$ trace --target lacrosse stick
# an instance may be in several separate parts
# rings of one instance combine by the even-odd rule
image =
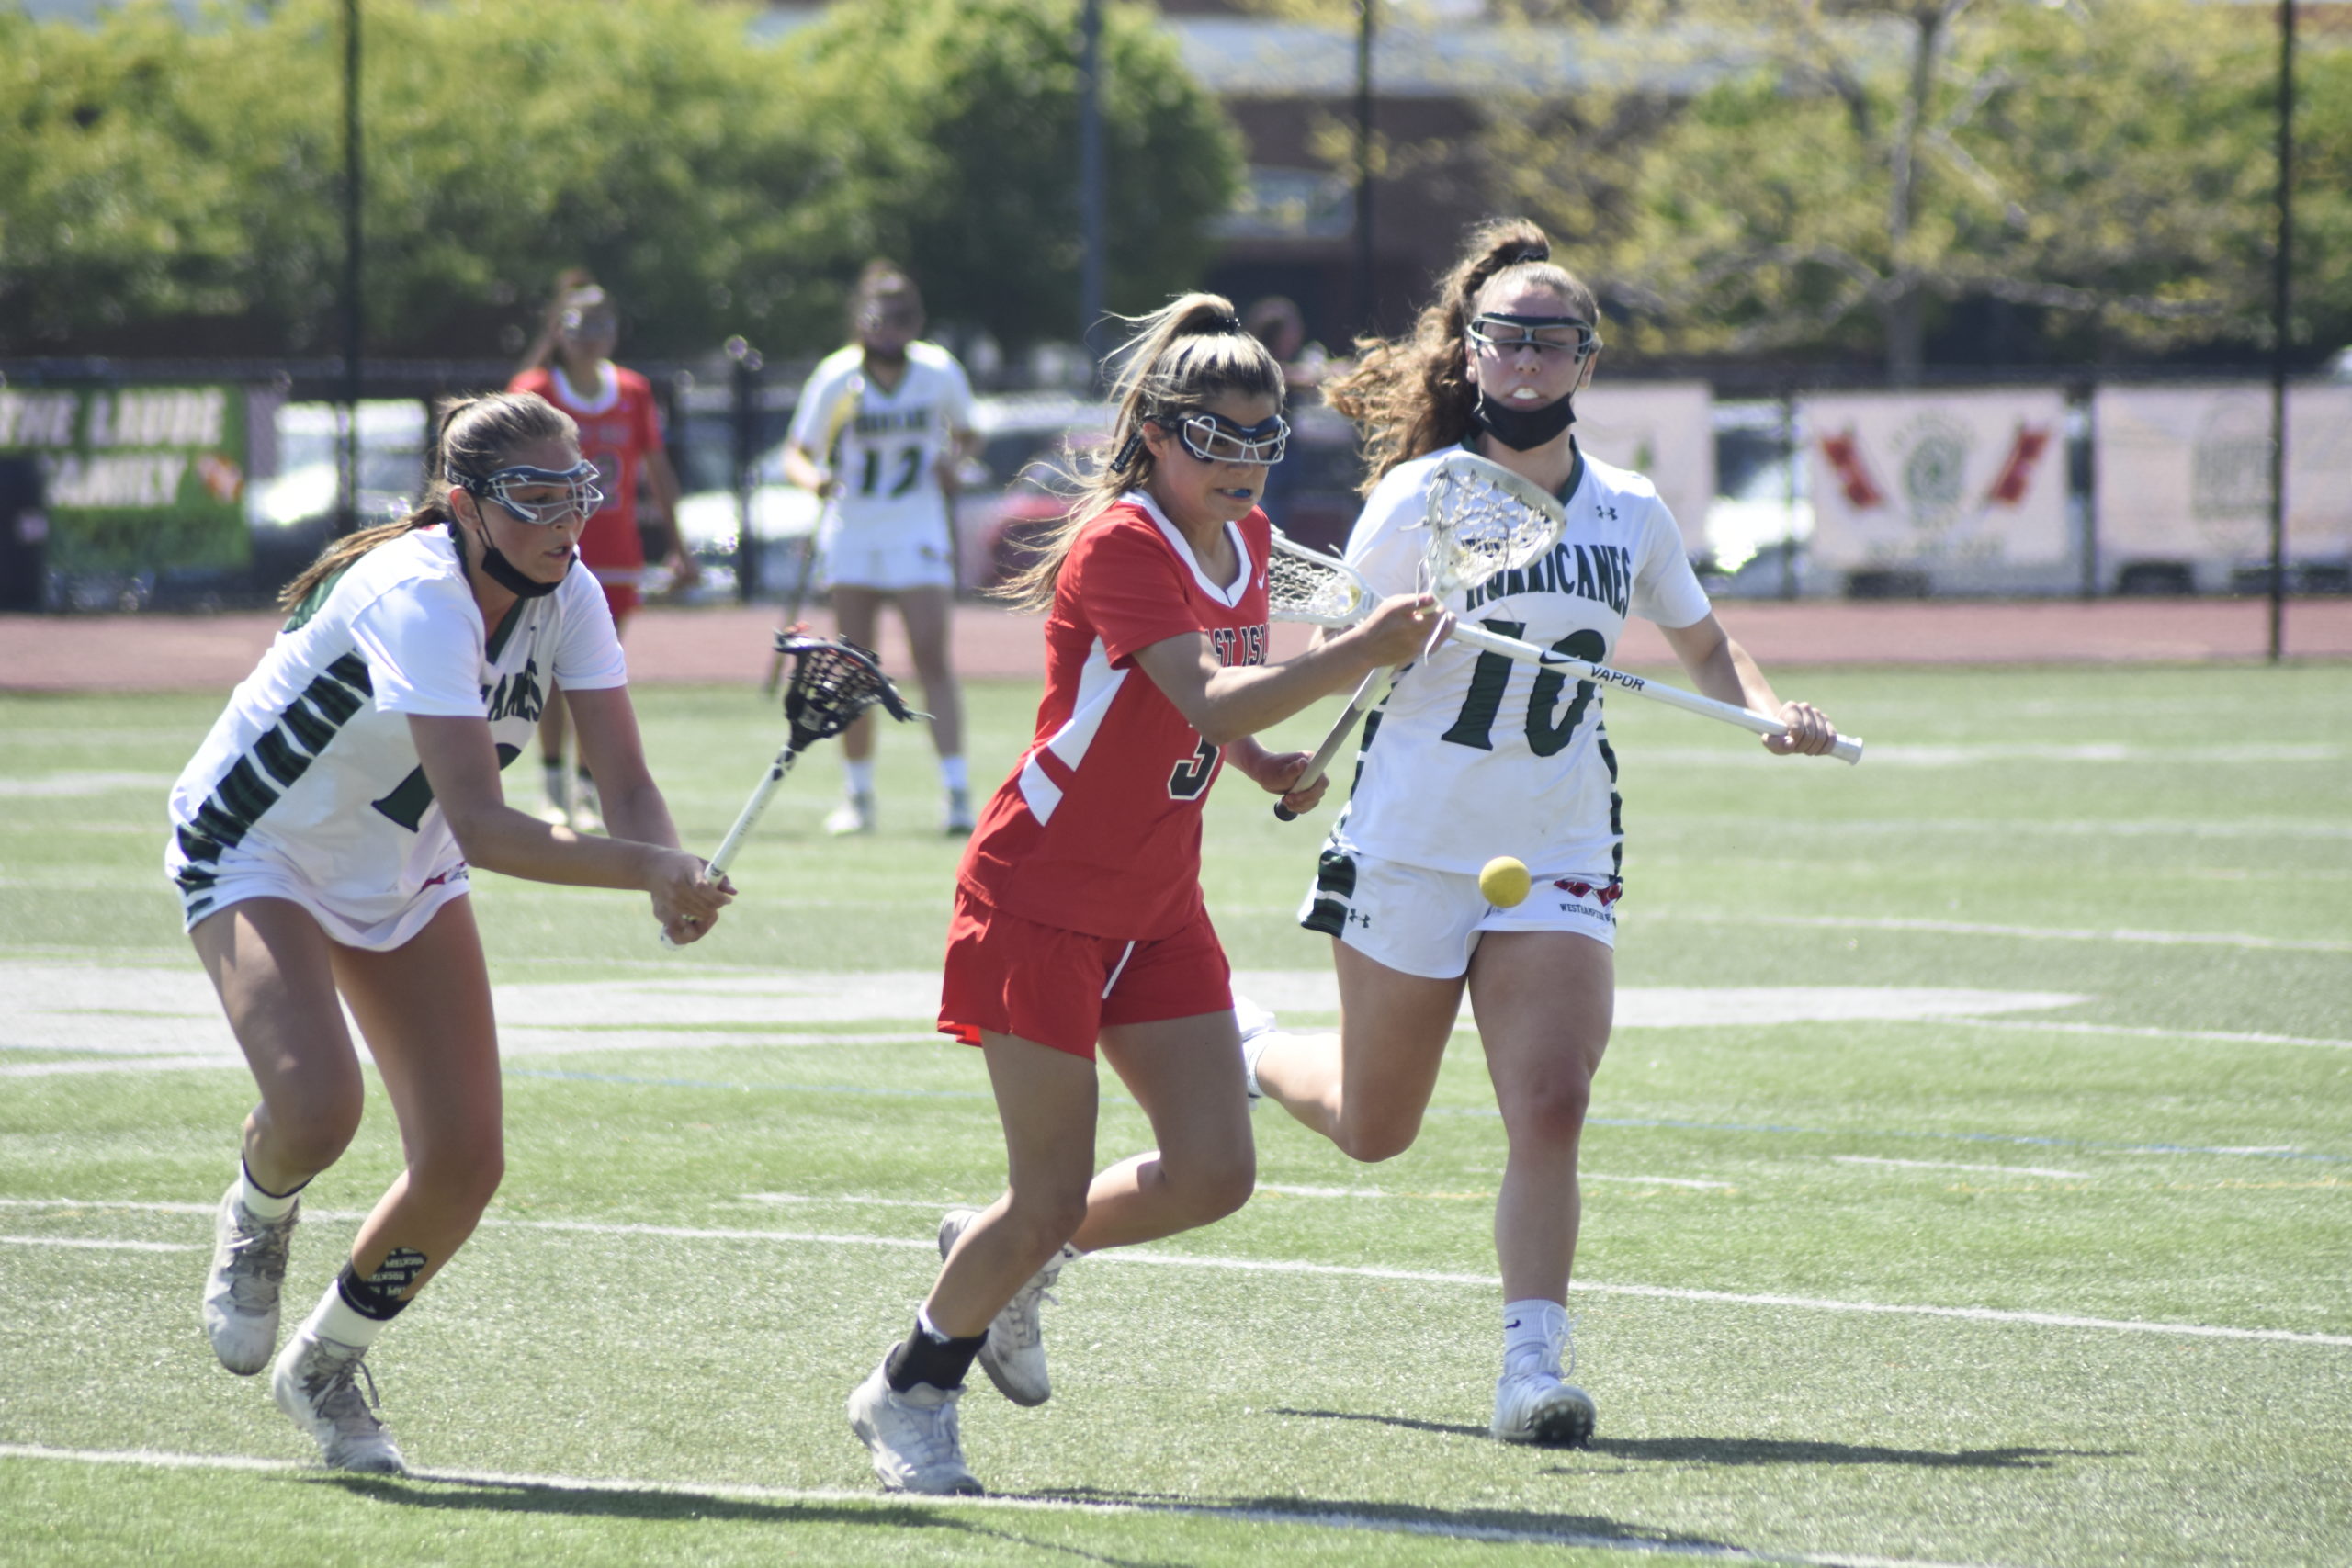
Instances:
[[[839,735],[869,707],[879,706],[899,723],[926,716],[910,710],[871,652],[848,642],[817,637],[797,626],[775,634],[778,658],[796,661],[784,691],[783,706],[789,728],[788,741],[776,754],[707,864],[706,881],[721,878],[800,753],[815,742]],[[664,945],[676,946],[665,930],[661,934]]]
[[[1379,602],[1367,582],[1344,561],[1301,546],[1277,533],[1268,572],[1271,619],[1342,628],[1368,616]],[[1785,736],[1788,727],[1775,718],[1477,626],[1456,623],[1453,639],[1513,660],[1566,671],[1585,681],[1605,684],[1702,716],[1735,725],[1764,737]],[[1860,738],[1839,735],[1829,753],[1850,764],[1860,761],[1865,745]]]
[[[763,695],[774,695],[781,680],[786,655],[785,640],[798,626],[798,617],[812,585],[820,536],[826,514],[838,506],[839,486],[835,482],[830,494],[820,490],[824,503],[796,550],[794,579],[780,623],[775,649],[761,688]],[[824,435],[817,448],[829,476],[837,482],[843,433],[860,410],[866,384],[863,370],[853,372],[829,408]]]
[[[1449,454],[1438,463],[1426,488],[1423,520],[1414,526],[1426,531],[1419,575],[1423,591],[1441,597],[1476,586],[1500,571],[1528,568],[1554,548],[1566,525],[1565,511],[1557,497],[1504,467],[1464,450]],[[1379,699],[1396,667],[1386,667],[1368,673],[1310,760],[1294,791],[1310,788],[1321,779],[1363,714]],[[1291,821],[1299,815],[1278,801],[1273,809],[1279,820]],[[1286,553],[1277,547],[1270,563],[1270,597],[1274,596],[1273,567]]]

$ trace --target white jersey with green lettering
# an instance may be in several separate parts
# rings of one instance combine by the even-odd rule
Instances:
[[[1434,870],[1474,873],[1498,855],[1515,856],[1534,868],[1616,876],[1622,852],[1616,762],[1602,725],[1602,695],[1592,683],[1451,641],[1399,672],[1388,698],[1367,717],[1352,795],[1331,832],[1333,847]],[[1555,550],[1529,570],[1503,573],[1445,602],[1461,620],[1595,662],[1608,662],[1629,614],[1676,628],[1702,620],[1711,606],[1686,558],[1677,524],[1647,479],[1586,457],[1580,450],[1564,492],[1567,524]],[[1442,451],[1397,465],[1369,496],[1347,546],[1346,557],[1381,594],[1417,592],[1426,489]]]
[[[949,505],[936,476],[938,460],[948,452],[955,432],[970,427],[973,396],[964,369],[948,350],[922,340],[910,344],[899,384],[887,389],[864,368],[864,349],[853,344],[822,359],[802,391],[788,435],[831,470],[838,482],[825,517],[829,536],[868,529],[898,531],[933,527],[945,534]]]
[[[551,595],[520,601],[496,628],[486,627],[446,527],[422,527],[369,551],[304,603],[235,693],[171,791],[165,869],[180,888],[190,924],[210,910],[216,887],[244,871],[293,881],[358,928],[390,920],[425,888],[463,872],[463,859],[422,770],[408,722],[412,715],[487,717],[502,767],[530,742],[552,682],[575,692],[625,685],[627,670],[605,601],[593,574],[575,566]]]

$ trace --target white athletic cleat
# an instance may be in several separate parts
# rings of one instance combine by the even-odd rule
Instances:
[[[232,1182],[216,1215],[216,1247],[203,1293],[201,1319],[220,1363],[238,1375],[254,1375],[268,1365],[275,1349],[280,1317],[280,1295],[291,1237],[299,1219],[299,1204],[279,1220],[264,1220],[251,1213],[237,1200],[238,1185]]]
[[[1598,1413],[1587,1392],[1547,1371],[1506,1373],[1498,1382],[1491,1435],[1499,1440],[1549,1447],[1579,1448],[1589,1445]]]
[[[543,770],[543,802],[536,815],[542,820],[556,826],[570,826],[571,819],[571,801],[570,785],[566,776],[560,770]]]
[[[902,1394],[889,1386],[885,1368],[879,1365],[848,1399],[847,1412],[852,1431],[868,1449],[876,1473],[885,1490],[944,1495],[979,1495],[985,1490],[966,1464],[960,1444],[956,1405],[963,1391],[918,1383]]]
[[[1565,1380],[1560,1371],[1565,1355],[1568,1374],[1575,1372],[1573,1319],[1562,1314],[1537,1355],[1532,1346],[1507,1357],[1504,1374],[1498,1379],[1491,1435],[1498,1440],[1550,1447],[1580,1448],[1589,1445],[1598,1415],[1592,1399],[1583,1389]]]
[[[977,1359],[991,1382],[1010,1401],[1023,1406],[1036,1406],[1049,1400],[1051,1389],[1040,1321],[1041,1303],[1058,1300],[1049,1292],[1063,1268],[1080,1254],[1068,1243],[1022,1287],[991,1322]],[[978,1211],[956,1208],[944,1214],[938,1230],[939,1250],[944,1260]]]
[[[868,791],[850,794],[824,818],[823,830],[835,837],[873,833],[876,829],[876,807],[874,795]]]
[[[1233,998],[1233,1008],[1241,1042],[1246,1091],[1253,1103],[1263,1097],[1256,1074],[1260,1058],[1278,1027],[1276,1015],[1260,1004],[1237,993]]]
[[[582,834],[601,834],[606,831],[605,824],[601,816],[601,801],[594,782],[583,776],[575,782],[569,823],[574,831]]]
[[[280,1408],[320,1444],[324,1463],[330,1468],[361,1472],[405,1474],[405,1461],[377,1414],[374,1384],[363,1367],[365,1348],[322,1338],[305,1326],[278,1356],[272,1377],[272,1393]],[[355,1374],[368,1378],[368,1393],[364,1398],[354,1381]]]
[[[953,789],[948,792],[943,821],[944,834],[951,837],[964,837],[973,833],[977,825],[967,789]]]

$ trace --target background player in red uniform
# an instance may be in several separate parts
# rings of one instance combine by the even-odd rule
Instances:
[[[617,366],[610,358],[618,333],[617,310],[603,288],[587,283],[562,295],[550,365],[528,367],[513,378],[509,390],[537,393],[574,420],[584,457],[597,467],[605,504],[587,524],[579,540],[580,558],[602,584],[616,629],[625,634],[628,619],[638,606],[646,558],[639,526],[638,502],[640,480],[650,493],[650,516],[668,537],[667,555],[673,583],[692,584],[698,572],[675,527],[675,508],[682,489],[664,449],[660,416],[650,384],[641,374]],[[546,703],[538,732],[547,797],[544,817],[582,831],[602,831],[603,825],[592,780],[583,766],[575,777],[564,767],[568,709],[552,698]]]
[[[1323,785],[1291,794],[1306,757],[1268,751],[1250,737],[1377,667],[1412,658],[1452,626],[1430,598],[1405,594],[1298,660],[1266,664],[1268,523],[1254,503],[1286,440],[1281,367],[1217,296],[1191,294],[1142,321],[1120,367],[1116,428],[1092,463],[1072,513],[1012,592],[1047,614],[1047,679],[1034,741],[985,809],[962,863],[945,968],[941,1030],[983,1049],[1008,1143],[1009,1190],[984,1212],[951,1212],[940,1228],[944,1265],[909,1336],[851,1396],[849,1416],[888,1490],[978,1492],[961,1453],[956,1405],[975,1357],[1010,1398],[1034,1405],[1049,1393],[1035,1314],[1044,1287],[1076,1251],[1148,1241],[1210,1223],[1241,1206],[1254,1189],[1254,1158],[1227,964],[1198,888],[1201,803],[1225,761],[1295,807],[1312,806]],[[1157,1149],[1095,1173],[1098,1045],[1151,1122]]]

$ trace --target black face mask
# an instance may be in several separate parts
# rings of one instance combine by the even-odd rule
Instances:
[[[1574,423],[1573,392],[1539,408],[1526,409],[1509,403],[1489,402],[1482,387],[1472,413],[1473,423],[1512,450],[1525,451],[1544,446]]]
[[[490,541],[486,532],[482,543],[484,552],[482,568],[492,581],[524,599],[541,598],[555,592],[563,581],[540,581],[524,573]],[[467,530],[452,514],[450,523],[452,536],[462,566],[466,560]]]

